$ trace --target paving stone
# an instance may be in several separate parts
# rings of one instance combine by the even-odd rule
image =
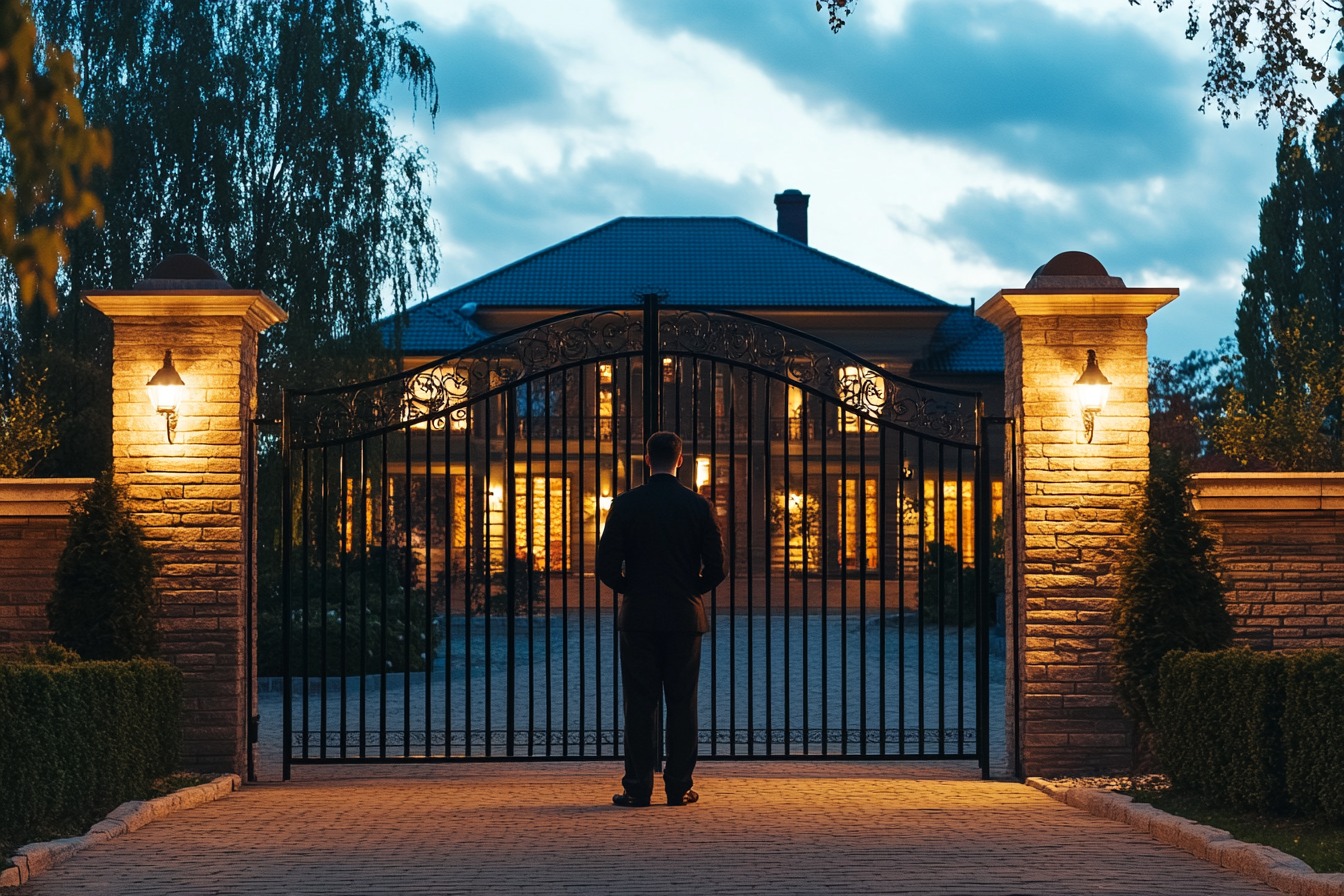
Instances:
[[[725,893],[820,894],[1179,894],[1197,896],[1277,893],[1273,889],[1204,862],[1118,822],[1097,818],[1017,783],[981,780],[971,767],[933,764],[704,762],[696,773],[702,801],[693,807],[622,810],[609,805],[621,772],[617,763],[296,767],[293,782],[250,785],[232,797],[171,816],[110,843],[93,846],[24,887],[24,894],[380,894]]]

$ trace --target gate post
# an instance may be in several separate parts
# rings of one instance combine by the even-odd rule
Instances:
[[[246,773],[248,745],[245,689],[251,687],[255,670],[245,668],[246,554],[252,546],[245,526],[252,446],[245,437],[256,403],[258,334],[287,315],[259,290],[235,290],[201,258],[173,255],[128,291],[88,291],[82,298],[113,321],[113,466],[116,482],[126,488],[133,512],[159,565],[155,585],[162,603],[159,623],[161,656],[184,672],[181,763],[188,770]],[[165,362],[164,351],[172,351],[172,362],[185,384],[171,444],[168,437],[169,418],[152,405],[146,384]]]
[[[1128,770],[1132,763],[1131,727],[1114,702],[1110,674],[1111,616],[1124,515],[1139,496],[1148,471],[1147,317],[1180,295],[1176,288],[1128,288],[1088,254],[1066,251],[1037,270],[1025,289],[1002,289],[976,312],[1005,333],[1005,413],[1017,421],[1013,431],[1021,467],[1010,477],[1014,488],[1004,546],[1010,582],[1006,620],[1010,668],[1005,676],[1008,762],[1018,776],[1111,773]],[[1075,385],[1087,363],[1089,350],[1095,351],[1097,364],[1111,384],[1108,398],[1089,435]]]

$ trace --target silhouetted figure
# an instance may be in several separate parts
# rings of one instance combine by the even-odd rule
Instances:
[[[624,792],[612,798],[618,806],[648,806],[651,800],[658,747],[656,736],[660,693],[666,705],[664,786],[669,806],[697,802],[692,776],[698,751],[697,704],[702,635],[710,629],[701,596],[725,579],[723,544],[714,509],[706,499],[681,485],[674,473],[682,462],[682,440],[673,432],[657,432],[647,440],[645,459],[651,474],[646,483],[613,499],[597,551],[596,570],[601,581],[623,596],[618,616],[625,717],[625,757]]]

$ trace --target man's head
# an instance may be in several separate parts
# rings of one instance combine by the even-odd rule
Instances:
[[[650,436],[646,443],[645,460],[652,474],[672,473],[682,464],[682,440],[675,432],[659,431]]]

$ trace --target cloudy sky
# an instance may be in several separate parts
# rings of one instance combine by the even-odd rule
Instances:
[[[1179,286],[1183,297],[1152,319],[1151,352],[1167,358],[1210,347],[1230,331],[1247,254],[1255,243],[1258,202],[1272,181],[1275,134],[1244,120],[1224,129],[1216,116],[1199,114],[1203,45],[1184,40],[1184,6],[1163,14],[1119,0],[861,0],[848,26],[833,36],[810,0],[515,0],[500,4],[443,0],[396,0],[393,14],[420,22],[423,42],[436,61],[443,104],[437,122],[401,115],[400,126],[426,146],[439,174],[432,195],[441,239],[440,290],[451,287],[620,215],[737,215],[774,228],[773,194],[788,187],[811,193],[811,245],[954,303],[982,302],[1002,287],[1022,287],[1033,269],[1061,250],[1088,250],[1131,286]]]

